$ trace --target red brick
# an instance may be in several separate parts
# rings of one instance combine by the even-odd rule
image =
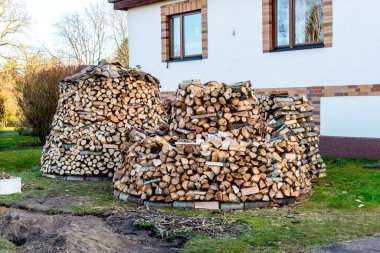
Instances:
[[[307,90],[320,90],[324,89],[324,86],[313,86],[311,87],[307,87]]]

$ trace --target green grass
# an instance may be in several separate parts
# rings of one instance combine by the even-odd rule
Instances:
[[[213,239],[205,237],[196,237],[185,245],[183,252],[301,252],[336,242],[367,236],[380,232],[380,194],[379,190],[380,180],[380,171],[362,169],[362,164],[374,163],[374,161],[358,161],[347,159],[325,159],[328,166],[328,177],[318,180],[314,185],[314,195],[311,200],[295,207],[276,210],[247,211],[242,213],[230,213],[225,215],[230,218],[236,218],[251,225],[253,229],[252,233],[234,238]],[[298,214],[295,219],[285,218],[289,211]],[[181,211],[183,215],[194,215],[185,211]],[[362,202],[365,207],[358,207]]]
[[[38,147],[39,145],[39,140],[37,137],[29,136],[16,136],[0,135],[0,152],[1,150],[20,149],[24,149],[30,147]]]
[[[20,194],[14,194],[6,196],[0,196],[0,204],[10,206],[15,205],[19,205],[23,206],[23,203],[31,198],[42,198],[50,196],[79,196],[84,198],[83,203],[69,205],[55,209],[50,209],[49,212],[54,213],[62,213],[60,212],[73,213],[79,215],[91,214],[94,215],[101,214],[108,210],[128,207],[133,205],[116,202],[112,195],[112,187],[111,182],[71,181],[54,180],[46,177],[42,177],[38,167],[41,149],[28,149],[22,150],[0,151],[0,172],[3,171],[18,177],[22,177],[22,182],[26,185],[26,189]]]
[[[0,238],[0,253],[14,253],[18,252],[16,250],[16,246],[10,242],[7,241],[7,240]]]
[[[314,181],[314,194],[311,200],[295,207],[281,208],[277,210],[269,209],[256,211],[230,212],[223,214],[215,214],[205,211],[169,209],[162,209],[162,211],[185,216],[206,216],[234,218],[251,225],[253,229],[247,234],[236,237],[214,239],[202,236],[197,236],[186,243],[182,252],[302,252],[336,242],[372,235],[380,232],[380,170],[362,169],[362,165],[375,162],[371,161],[344,159],[325,159],[328,169],[328,177]],[[17,176],[21,176],[28,187],[22,194],[13,195],[0,197],[0,205],[18,205],[31,198],[39,198],[49,196],[80,196],[88,200],[82,205],[72,205],[50,210],[52,213],[67,212],[80,215],[91,214],[101,214],[108,210],[113,209],[127,208],[133,206],[115,201],[112,196],[111,182],[81,182],[59,181],[41,177],[38,167],[41,149],[28,149],[23,150],[0,151],[0,171],[5,171]],[[288,212],[296,213],[296,218],[286,218]],[[364,203],[364,207],[358,206]]]
[[[31,169],[39,165],[39,161],[42,150],[40,147],[35,149],[15,150],[4,151],[0,151],[0,171],[12,173],[30,173]]]

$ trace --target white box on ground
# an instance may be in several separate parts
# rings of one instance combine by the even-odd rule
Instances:
[[[21,178],[14,178],[10,179],[0,180],[0,195],[7,195],[21,192]]]

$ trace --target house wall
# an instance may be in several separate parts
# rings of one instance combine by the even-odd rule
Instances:
[[[314,107],[315,119],[321,130],[321,149],[322,155],[359,158],[380,158],[380,132],[378,125],[369,123],[380,118],[380,110],[374,109],[380,102],[380,41],[379,24],[377,13],[380,8],[380,1],[368,0],[333,0],[333,47],[282,52],[263,53],[262,20],[262,0],[207,0],[208,24],[208,58],[204,60],[163,63],[161,55],[161,5],[180,1],[170,1],[129,9],[129,30],[130,66],[140,65],[143,69],[158,77],[161,82],[164,97],[172,97],[179,83],[184,80],[199,79],[203,82],[214,80],[230,83],[251,80],[258,94],[272,90],[287,90],[291,94],[307,95]],[[358,130],[361,121],[363,122],[362,130]],[[349,120],[355,120],[356,124],[350,124]],[[337,129],[342,125],[342,130]]]
[[[333,0],[333,15],[334,39],[332,48],[325,48],[283,52],[263,53],[262,36],[262,0],[208,0],[208,59],[196,61],[165,63],[161,62],[161,22],[160,5],[169,3],[173,1],[129,9],[129,24],[130,60],[131,66],[141,65],[143,69],[154,74],[161,80],[164,91],[172,91],[176,89],[178,83],[185,79],[200,79],[204,82],[215,79],[230,83],[246,80],[251,80],[257,88],[285,87],[289,86],[298,87],[326,85],[374,84],[380,82],[379,72],[380,66],[378,45],[380,45],[380,33],[374,31],[378,30],[377,10],[380,9],[380,1],[366,0]],[[236,35],[231,35],[234,30]]]
[[[346,136],[357,137],[373,137],[380,138],[380,120],[378,116],[380,115],[380,96],[365,97],[361,96],[357,97],[351,96],[345,97],[321,97],[321,122],[322,122],[320,131],[322,135],[337,136],[342,137]],[[335,105],[339,104],[339,106]]]

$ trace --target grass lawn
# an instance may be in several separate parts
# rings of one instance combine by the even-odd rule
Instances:
[[[41,198],[49,196],[79,196],[84,197],[85,201],[79,205],[69,205],[56,210],[52,209],[48,212],[55,213],[63,212],[72,213],[79,215],[91,214],[92,215],[101,214],[108,210],[130,206],[132,205],[116,202],[112,196],[112,187],[111,182],[98,182],[84,181],[86,182],[53,180],[42,176],[38,168],[40,155],[42,150],[39,148],[37,149],[16,150],[6,151],[0,151],[0,172],[5,171],[13,176],[22,177],[22,183],[26,184],[26,188],[22,194],[16,194],[5,196],[0,196],[0,204],[7,205],[22,204],[22,202],[31,198]]]
[[[39,146],[39,140],[37,137],[29,136],[18,136],[0,135],[0,151],[2,150],[19,149],[23,149],[31,147],[35,147],[34,148]]]
[[[347,159],[325,159],[328,169],[328,177],[316,181],[314,185],[314,195],[311,200],[298,206],[286,208],[224,213],[226,217],[238,219],[253,226],[253,231],[239,237],[215,239],[198,236],[189,241],[184,247],[183,252],[299,252],[336,242],[371,235],[380,232],[380,170],[361,169],[363,164],[373,163],[373,161],[359,161]],[[74,205],[52,210],[50,212],[68,212],[80,215],[89,214],[100,214],[111,209],[127,208],[132,205],[119,203],[112,198],[112,188],[110,182],[79,182],[59,181],[41,177],[38,167],[41,149],[26,149],[20,150],[0,151],[0,170],[22,177],[27,186],[23,193],[14,195],[0,197],[0,205],[15,205],[31,198],[50,196],[60,194],[85,197],[89,201],[81,205]],[[206,216],[223,217],[223,214],[214,214],[204,211],[163,209],[163,211],[189,216]],[[12,251],[12,244],[3,243],[0,238],[0,252]],[[287,218],[288,211],[294,213],[296,218]],[[363,208],[358,206],[364,204]]]
[[[373,163],[373,161],[358,161],[347,159],[325,159],[328,169],[328,176],[315,182],[314,187],[314,195],[311,200],[295,207],[276,210],[268,210],[241,212],[226,214],[230,218],[234,217],[252,225],[253,229],[252,233],[236,238],[213,239],[201,237],[197,237],[186,244],[183,252],[301,252],[339,241],[349,240],[358,237],[369,236],[380,232],[380,171],[361,169],[363,164]],[[296,218],[286,218],[288,212],[296,213]],[[363,203],[363,207],[358,206]]]

